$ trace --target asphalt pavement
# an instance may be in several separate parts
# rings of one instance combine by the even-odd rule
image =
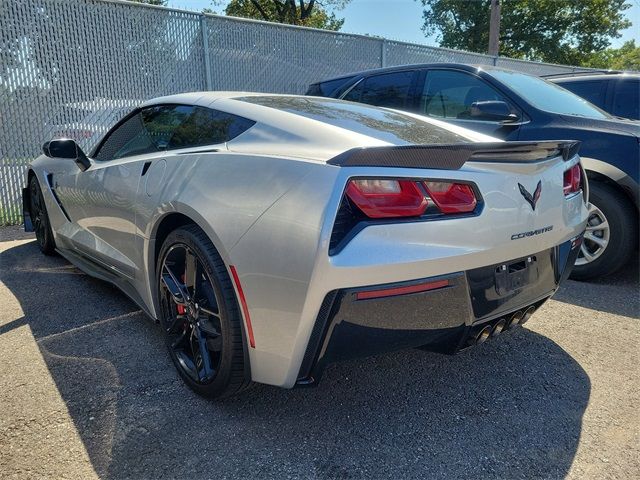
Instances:
[[[637,257],[621,275],[593,283],[568,282],[526,325],[455,357],[412,350],[329,366],[318,388],[288,390],[258,385],[243,396],[222,402],[205,401],[183,386],[166,353],[161,332],[116,288],[84,275],[60,257],[43,257],[31,237],[10,226],[0,229],[0,478],[103,478],[107,479],[212,478],[375,478],[535,478],[616,479],[637,478],[640,471],[640,301]]]

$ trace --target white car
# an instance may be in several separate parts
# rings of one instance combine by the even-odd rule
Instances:
[[[505,142],[416,115],[328,98],[225,92],[201,92],[158,98],[140,106],[115,125],[87,156],[72,139],[56,139],[44,144],[44,153],[29,166],[24,193],[25,228],[33,228],[44,253],[58,252],[85,272],[118,285],[165,331],[170,355],[183,379],[195,391],[210,398],[236,393],[252,381],[287,387],[317,383],[327,362],[413,346],[455,353],[527,320],[557,289],[570,272],[578,252],[587,216],[587,191],[575,141]]]

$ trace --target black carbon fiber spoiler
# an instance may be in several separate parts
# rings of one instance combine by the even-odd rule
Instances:
[[[565,140],[561,141],[523,141],[480,143],[444,144],[354,148],[344,152],[329,160],[328,164],[344,167],[353,166],[416,168],[426,168],[450,170],[460,169],[466,162],[472,161],[498,163],[535,163],[560,156],[566,161],[576,156],[581,142]]]

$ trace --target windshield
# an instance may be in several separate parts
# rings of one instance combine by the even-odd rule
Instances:
[[[534,76],[511,71],[490,69],[488,73],[509,87],[538,109],[553,113],[568,115],[573,115],[597,119],[612,118],[607,114],[587,101],[566,90],[561,87]]]

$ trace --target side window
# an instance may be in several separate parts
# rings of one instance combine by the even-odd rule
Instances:
[[[605,108],[606,81],[596,80],[590,81],[571,81],[558,84],[564,88],[581,97],[593,104],[601,108]]]
[[[633,119],[640,119],[640,81],[633,79],[621,79],[615,84],[615,88],[613,108],[613,114],[621,117]]]
[[[362,93],[365,80],[360,80],[343,98],[344,100],[356,102],[360,102],[361,100]]]
[[[177,149],[222,143],[230,140],[236,137],[248,129],[255,124],[255,122],[235,115],[203,107],[195,106],[190,116],[175,129],[170,139],[168,149]]]
[[[163,105],[146,108],[135,114],[109,134],[96,155],[96,160],[103,161],[165,150],[169,147],[169,142],[174,132],[190,115],[195,107],[180,105]]]
[[[395,108],[404,108],[407,104],[414,75],[414,71],[405,71],[403,72],[395,72],[373,76],[366,79],[361,82],[343,98],[346,100],[357,101],[368,104],[377,106]]]
[[[342,78],[328,81],[317,84],[320,91],[320,96],[330,97],[332,93],[341,87],[348,82],[350,82],[353,77],[351,78]]]
[[[505,97],[484,81],[472,75],[463,72],[442,70],[428,71],[420,102],[419,111],[431,116],[448,119],[471,119],[471,105],[475,102],[497,100],[509,103]],[[475,116],[472,120],[482,120]]]
[[[253,126],[256,122],[239,116],[203,107],[182,105],[161,105],[143,109],[128,119],[112,131],[104,141],[95,157],[99,162],[129,156],[168,150],[185,148],[222,143],[233,139]]]

